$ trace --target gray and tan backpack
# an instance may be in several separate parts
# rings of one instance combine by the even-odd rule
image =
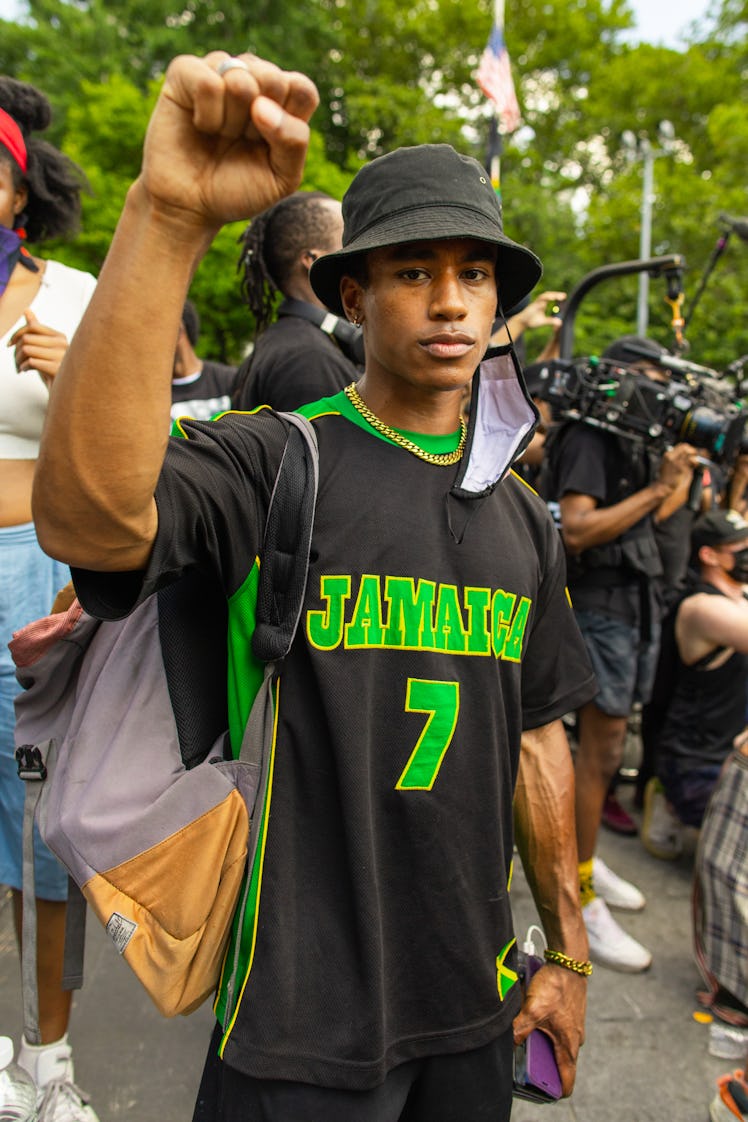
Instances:
[[[215,990],[234,912],[259,831],[252,827],[253,810],[263,805],[273,724],[272,682],[297,630],[306,582],[318,473],[316,439],[309,423],[297,414],[286,414],[290,431],[266,519],[252,647],[265,666],[264,679],[250,712],[238,758],[232,759],[226,731],[226,598],[202,577],[187,576],[150,597],[122,621],[100,621],[88,615],[76,600],[66,612],[36,621],[15,634],[11,647],[22,689],[16,701],[16,739],[19,773],[27,783],[24,834],[24,895],[34,897],[32,832],[35,819],[44,841],[66,867],[80,892],[70,891],[66,945],[66,988],[75,988],[82,983],[83,918],[89,904],[164,1016],[190,1012]],[[35,908],[25,908],[23,980],[26,1040],[38,1042],[38,1000],[35,981]]]

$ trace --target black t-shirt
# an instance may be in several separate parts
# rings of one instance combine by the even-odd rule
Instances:
[[[249,372],[245,382],[243,366],[240,376],[235,404],[237,409],[250,410],[266,404],[277,410],[293,411],[303,405],[337,393],[360,376],[357,367],[345,356],[337,342],[315,324],[300,317],[290,315],[281,317],[260,335],[248,360]]]
[[[646,486],[652,477],[653,469],[648,453],[635,443],[582,422],[568,424],[554,434],[548,457],[547,495],[559,502],[566,494],[575,493],[592,497],[601,508],[611,506]],[[633,625],[639,624],[643,613],[660,615],[660,577],[645,579],[626,562],[615,548],[624,538],[618,540],[569,559],[569,587],[575,609],[597,611]],[[626,537],[644,545],[657,560],[657,567],[661,570],[652,516],[647,515],[628,531]],[[647,603],[643,609],[643,596]]]
[[[663,589],[665,600],[668,606],[675,602],[685,589],[687,581],[688,567],[691,550],[690,543],[691,529],[700,512],[692,510],[688,505],[683,505],[664,521],[654,523],[654,532],[663,567]]]
[[[231,398],[238,368],[226,364],[205,360],[198,378],[172,382],[172,403],[171,414],[172,420],[184,416],[205,420],[231,407]]]
[[[340,395],[303,411],[313,417],[320,450],[320,479],[307,590],[300,628],[281,675],[265,841],[253,878],[257,896],[242,920],[238,1006],[222,990],[217,1008],[225,1029],[225,1061],[250,1075],[355,1089],[378,1085],[392,1067],[411,1058],[479,1047],[508,1028],[520,1005],[509,894],[513,846],[512,803],[522,729],[544,725],[590,699],[596,687],[565,591],[564,554],[544,503],[512,473],[480,499],[458,499],[449,493],[458,468],[431,465],[375,434]],[[76,572],[77,589],[89,608],[114,614],[193,564],[217,572],[229,597],[230,616],[247,618],[246,600],[285,430],[283,419],[263,410],[185,426],[189,441],[172,440],[158,488],[159,530],[147,573],[137,578]]]

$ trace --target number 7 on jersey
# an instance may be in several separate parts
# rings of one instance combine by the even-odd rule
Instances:
[[[456,728],[460,702],[458,682],[438,681],[409,678],[407,684],[405,711],[429,714],[427,721],[404,770],[396,785],[397,790],[431,790],[433,786]]]

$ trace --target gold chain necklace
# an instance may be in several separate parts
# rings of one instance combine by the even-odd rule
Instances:
[[[359,414],[378,432],[424,461],[431,464],[445,466],[456,464],[462,458],[467,438],[467,426],[464,418],[460,417],[460,437],[458,445],[454,451],[445,453],[429,453],[378,418],[368,407],[360,396],[355,383],[350,383],[344,391],[348,399]]]

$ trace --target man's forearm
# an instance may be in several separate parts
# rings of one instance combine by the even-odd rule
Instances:
[[[565,515],[565,499],[560,500],[563,541],[570,553],[575,554],[614,541],[644,517],[656,510],[671,493],[672,487],[660,481],[656,481],[610,507],[596,507],[581,514]]]
[[[107,570],[138,569],[147,561],[155,535],[157,518],[153,495],[166,448],[173,362],[182,308],[193,272],[216,232],[228,221],[251,218],[295,190],[301,181],[309,137],[309,119],[319,100],[312,81],[248,53],[233,59],[222,50],[199,57],[182,54],[171,63],[147,129],[140,177],[130,191],[95,293],[65,359],[53,389],[34,490],[34,513],[43,547],[53,555],[78,566]]]
[[[519,773],[514,802],[515,838],[549,946],[575,959],[586,960],[588,952],[587,936],[580,910],[574,804],[574,773],[570,751],[562,723],[558,721],[523,734]]]
[[[515,837],[549,947],[579,962],[587,961],[588,943],[580,908],[574,812],[574,778],[570,752],[561,721],[557,721],[523,735],[519,774],[515,797]],[[583,1041],[586,1006],[586,977],[565,966],[549,964],[535,974],[514,1024],[515,1041],[524,1040],[534,1027],[542,1027],[551,1037],[561,1076],[564,1096],[573,1090],[578,1052]]]
[[[131,188],[96,289],[53,386],[34,487],[34,515],[41,541],[47,552],[77,566],[107,569],[141,568],[147,558],[155,525],[153,493],[166,449],[174,352],[183,304],[195,266],[210,242],[211,232],[154,209],[139,182]]]

